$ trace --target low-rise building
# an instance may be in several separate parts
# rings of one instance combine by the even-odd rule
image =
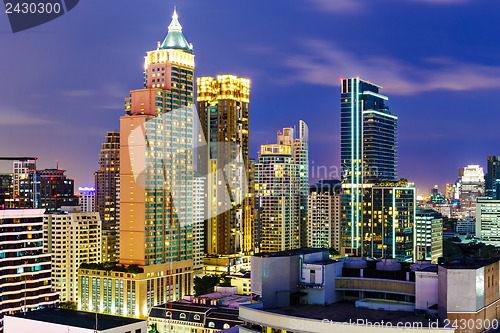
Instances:
[[[230,280],[231,286],[235,287],[237,288],[237,292],[238,294],[249,295],[251,294],[251,271],[241,271],[227,276]]]
[[[90,313],[86,312],[56,308],[54,309],[46,309],[34,311],[24,314],[9,315],[5,317],[5,332],[26,332],[49,333],[66,333],[70,332],[87,333],[122,333],[126,332],[135,333],[147,333],[147,322],[144,320],[122,317]]]
[[[151,308],[156,305],[178,300],[184,296],[192,293],[193,280],[192,267],[192,260],[164,264],[150,265],[142,267],[131,265],[125,268],[124,266],[84,265],[78,271],[78,310],[146,319]]]
[[[210,294],[195,297],[191,296],[186,296],[181,300],[156,306],[151,309],[148,318],[148,325],[155,328],[159,333],[176,332],[207,333],[212,333],[231,328],[243,324],[243,321],[239,317],[239,313],[238,309],[242,305],[251,303],[251,298],[248,296],[233,294],[236,288],[226,287],[216,287],[215,292]]]

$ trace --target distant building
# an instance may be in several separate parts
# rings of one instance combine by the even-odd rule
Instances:
[[[478,198],[476,206],[476,215],[475,234],[477,238],[481,239],[482,242],[496,246],[500,246],[500,200],[496,200],[485,198]]]
[[[247,270],[249,271],[242,271],[231,274],[226,277],[230,279],[231,286],[237,288],[237,293],[239,294],[246,295],[250,295],[251,293],[251,271]]]
[[[78,198],[74,192],[74,179],[69,179],[65,174],[65,170],[59,169],[45,169],[36,171],[40,178],[40,208],[44,208],[48,212],[55,212],[60,211],[62,206],[74,206],[78,205]]]
[[[0,174],[0,210],[2,210],[10,207],[10,202],[12,198],[13,184],[13,175],[11,174]]]
[[[95,212],[81,212],[79,206],[62,207],[61,212],[48,214],[44,215],[43,240],[44,251],[52,254],[52,289],[58,291],[61,302],[71,302],[76,303],[78,299],[78,269],[82,263],[97,263],[101,262],[101,224],[99,213]]]
[[[466,218],[462,218],[457,220],[456,225],[456,232],[460,234],[475,235],[476,222],[474,217],[466,217]]]
[[[487,173],[485,177],[485,195],[493,199],[500,200],[500,156],[488,156],[487,161]]]
[[[336,180],[329,181],[324,179],[317,184],[309,187],[308,206],[308,247],[317,248],[333,248],[340,253],[341,241],[341,194],[340,196],[341,186],[340,181]]]
[[[79,187],[78,190],[79,207],[80,206],[82,212],[95,212],[95,196],[96,192],[94,187]]]
[[[415,239],[416,243],[415,250],[416,251],[415,260],[429,260],[434,264],[438,264],[438,258],[443,256],[443,220],[441,214],[431,209],[427,209],[417,208],[415,218]]]
[[[478,165],[468,165],[467,167],[459,168],[459,178],[457,182],[459,187],[460,211],[460,217],[469,217],[467,216],[475,217],[476,213],[476,202],[478,198],[484,196],[485,184],[483,168]]]
[[[228,293],[223,289],[231,289],[216,287],[215,293],[193,297],[185,297],[181,300],[166,304],[158,305],[152,308],[148,317],[148,326],[155,327],[159,333],[178,332],[209,333],[213,333],[243,324],[243,321],[239,317],[238,307],[242,304],[247,304],[251,303],[250,297]]]
[[[56,305],[59,301],[58,293],[52,290],[51,279],[51,254],[43,252],[43,219],[44,209],[17,209],[0,211],[0,319],[6,314],[12,314],[29,311]],[[3,320],[0,320],[0,331],[2,333]],[[27,332],[15,330],[11,332]]]
[[[26,332],[49,333],[66,333],[70,332],[87,333],[120,333],[124,332],[137,333],[148,333],[146,320],[139,320],[131,318],[105,315],[57,308],[58,309],[46,309],[34,311],[24,314],[9,315],[5,317],[5,326],[6,332]]]
[[[120,169],[120,131],[108,131],[104,140],[101,146],[99,161],[99,169],[94,173],[95,181],[95,206],[94,211],[99,212],[102,223],[103,244],[102,251],[103,261],[110,262],[117,262],[119,258],[119,237],[118,232],[119,228],[120,192],[120,183],[119,179]]]
[[[36,171],[36,159],[32,160],[15,161],[13,164],[13,198],[11,208],[39,208],[40,204],[40,176]]]

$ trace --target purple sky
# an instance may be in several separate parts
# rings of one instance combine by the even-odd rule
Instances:
[[[276,132],[283,127],[295,126],[301,118],[310,126],[310,165],[338,166],[339,162],[340,134],[339,77],[359,76],[382,86],[392,112],[399,116],[399,176],[416,182],[418,188],[427,193],[432,185],[455,181],[459,167],[469,164],[485,165],[487,155],[500,155],[498,127],[500,115],[496,101],[500,88],[500,53],[498,17],[500,2],[483,0],[256,0],[252,1],[212,0],[153,1],[107,0],[103,1],[83,1],[67,15],[45,25],[12,35],[5,13],[0,15],[1,60],[0,65],[0,133],[1,155],[34,155],[39,157],[39,167],[54,167],[56,158],[78,185],[93,185],[93,172],[97,166],[100,145],[107,130],[119,129],[119,118],[123,113],[123,100],[131,89],[142,88],[143,55],[165,37],[173,6],[177,5],[185,36],[194,46],[197,76],[233,74],[252,79],[250,115],[251,157],[256,157],[259,145],[274,141]],[[10,166],[2,162],[0,171],[10,171]]]

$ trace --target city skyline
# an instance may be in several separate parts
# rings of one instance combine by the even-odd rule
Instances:
[[[186,26],[185,37],[196,45],[197,77],[226,73],[250,78],[252,82],[252,116],[250,122],[250,158],[256,158],[259,146],[273,140],[275,129],[283,126],[283,116],[288,116],[290,125],[303,118],[311,128],[310,147],[310,165],[339,166],[340,136],[338,97],[341,77],[359,76],[382,85],[392,109],[399,117],[399,176],[415,182],[419,190],[425,193],[433,186],[455,181],[457,168],[472,164],[486,165],[486,155],[499,155],[493,146],[483,143],[495,138],[493,125],[499,116],[487,110],[486,98],[500,85],[500,71],[495,62],[499,49],[493,44],[496,27],[477,14],[490,15],[499,5],[472,6],[471,1],[449,1],[445,4],[434,1],[384,1],[377,9],[365,1],[335,2],[311,0],[299,4],[279,1],[269,4],[258,1],[248,5],[245,15],[226,16],[227,12],[243,13],[242,5],[224,1],[214,5],[192,0],[176,4]],[[121,115],[129,87],[139,87],[141,82],[132,74],[141,69],[142,53],[163,38],[159,32],[166,34],[174,2],[141,4],[120,1],[120,9],[134,14],[129,19],[118,18],[111,24],[107,19],[119,3],[111,1],[96,8],[94,4],[83,4],[62,19],[20,34],[5,35],[6,52],[2,72],[6,78],[2,83],[0,113],[4,119],[0,142],[5,143],[5,155],[34,155],[39,157],[40,168],[53,167],[57,158],[77,186],[92,185],[93,171],[97,167],[100,144],[107,131],[118,129],[117,117]],[[352,18],[361,6],[374,11],[382,17],[396,17],[388,22],[380,22],[370,38],[365,38],[362,29],[369,27],[368,22],[346,32],[342,24]],[[356,41],[360,39],[373,49],[374,56],[364,56]],[[12,136],[20,130],[29,132],[11,144]],[[469,14],[467,23],[459,22],[460,12]],[[390,29],[399,24],[405,36]],[[88,14],[96,20],[91,27],[87,25]],[[2,164],[2,171],[10,173],[11,165]],[[0,23],[0,29],[7,30],[7,19]],[[37,48],[37,57],[33,59],[31,48]],[[101,33],[103,38],[93,39],[94,33]],[[491,31],[478,36],[474,31]],[[260,24],[254,24],[254,17],[259,17]],[[226,28],[227,34],[216,34]],[[310,184],[319,179],[311,177]],[[462,44],[471,46],[463,50]],[[30,75],[36,69],[38,75]]]

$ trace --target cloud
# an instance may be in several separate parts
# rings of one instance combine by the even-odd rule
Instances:
[[[315,8],[323,11],[336,12],[355,12],[360,9],[365,8],[376,1],[370,0],[311,0]],[[407,0],[405,1],[410,2],[418,2],[422,3],[442,5],[451,4],[456,4],[468,2],[471,0]],[[386,0],[388,3],[389,1],[402,3],[405,0]]]
[[[95,91],[86,89],[79,89],[77,90],[70,90],[63,92],[64,97],[65,96],[72,97],[87,97],[92,95],[96,92]]]
[[[322,10],[333,12],[348,12],[355,11],[359,9],[363,6],[363,1],[359,0],[311,0],[317,9]]]
[[[455,91],[464,91],[496,88],[500,87],[500,67],[461,62],[446,58],[432,58],[422,59],[421,63],[417,65],[403,62],[397,59],[381,55],[366,55],[347,52],[325,41],[313,40],[302,45],[311,53],[294,55],[285,60],[284,65],[294,70],[294,74],[288,77],[284,81],[289,84],[297,82],[331,86],[339,85],[338,78],[343,77],[361,77],[368,80],[374,80],[383,86],[385,91],[398,95],[409,95],[423,92],[444,90]]]
[[[32,114],[10,108],[8,107],[0,106],[0,126],[27,125],[25,126],[32,125],[45,125],[52,124],[55,122],[41,118]]]

